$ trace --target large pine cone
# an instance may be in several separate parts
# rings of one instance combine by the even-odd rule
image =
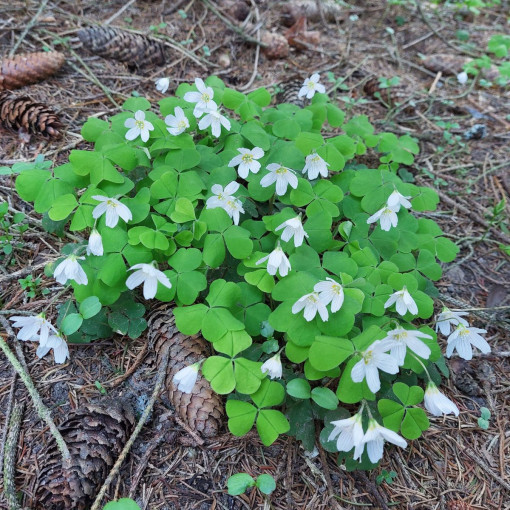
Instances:
[[[38,477],[35,510],[85,510],[89,508],[132,432],[135,422],[133,411],[126,403],[119,401],[110,401],[101,405],[88,404],[72,413],[59,428],[71,454],[71,466],[64,470],[62,466],[62,457],[54,440],[44,449]]]
[[[19,55],[12,58],[7,58],[2,61],[0,65],[0,90],[7,89],[15,89],[44,80],[55,73],[65,63],[65,54],[55,51],[50,52],[40,52],[23,55]]]
[[[9,129],[16,131],[22,129],[29,133],[42,135],[48,137],[59,137],[62,125],[57,116],[50,108],[43,104],[35,102],[30,98],[26,96],[18,97],[6,91],[0,93],[0,122]]]
[[[117,60],[121,62],[126,62],[133,66],[144,67],[148,65],[162,65],[165,61],[163,45],[147,37],[108,27],[93,27],[78,31],[78,36],[83,45],[91,52],[106,58]]]
[[[190,428],[205,437],[213,437],[218,435],[224,413],[224,407],[220,396],[213,391],[208,381],[200,375],[191,393],[187,394],[177,390],[172,380],[175,374],[180,370],[201,360],[209,355],[208,343],[201,335],[187,336],[180,333],[176,328],[173,313],[169,310],[160,309],[153,312],[149,320],[149,336],[155,343],[155,348],[158,355],[158,365],[161,361],[161,357],[165,344],[170,343],[170,360],[167,367],[166,390],[169,399],[184,422],[188,424]]]

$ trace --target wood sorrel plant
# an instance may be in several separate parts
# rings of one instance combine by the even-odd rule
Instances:
[[[62,258],[51,269],[60,282],[70,281],[78,304],[85,302],[88,313],[70,303],[61,312],[58,323],[70,339],[105,337],[113,330],[138,337],[146,325],[132,296],[143,288],[143,297],[171,303],[179,330],[188,336],[201,332],[217,353],[202,362],[200,369],[217,393],[228,395],[226,407],[230,432],[241,437],[255,425],[264,444],[269,445],[282,433],[294,434],[311,451],[315,440],[315,420],[323,421],[322,443],[327,450],[342,452],[339,458],[349,469],[373,467],[381,458],[384,439],[405,447],[405,439],[417,439],[430,423],[419,406],[425,395],[419,384],[428,384],[426,401],[448,409],[437,389],[441,378],[438,369],[446,371],[434,331],[424,322],[433,315],[433,297],[438,294],[432,282],[442,277],[439,261],[452,261],[458,250],[434,221],[414,213],[435,209],[439,199],[435,191],[402,181],[397,175],[399,164],[412,164],[419,147],[411,137],[377,133],[364,115],[345,122],[343,112],[323,94],[315,94],[304,109],[287,103],[269,107],[271,96],[264,87],[246,95],[226,87],[218,77],[179,86],[175,96],[159,101],[160,115],[153,113],[146,98],[129,98],[122,111],[107,121],[91,118],[83,125],[82,137],[93,144],[93,150],[72,150],[68,163],[52,169],[27,169],[19,174],[15,185],[22,199],[34,202],[35,211],[44,214],[49,229],[66,228],[91,240],[65,245]],[[381,153],[379,168],[370,169],[353,161],[370,147]],[[180,384],[192,386],[195,378],[184,373]],[[358,406],[354,416],[338,403]]]

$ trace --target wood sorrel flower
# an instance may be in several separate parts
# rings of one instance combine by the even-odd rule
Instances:
[[[381,370],[387,373],[395,374],[400,370],[396,359],[387,353],[391,344],[387,341],[375,340],[362,354],[362,359],[355,364],[351,371],[351,377],[354,382],[362,382],[365,378],[370,391],[375,393],[379,390],[381,385],[378,371]]]
[[[398,217],[395,208],[386,205],[371,216],[367,220],[367,224],[376,223],[379,219],[380,223],[380,226],[383,231],[389,231],[392,226],[396,227],[398,223]]]
[[[199,369],[201,362],[197,362],[182,369],[177,372],[173,377],[172,381],[176,386],[178,390],[184,393],[191,393],[196,383],[198,376]]]
[[[13,327],[20,328],[16,336],[20,340],[24,341],[31,340],[38,340],[43,345],[46,343],[51,333],[56,333],[57,331],[45,317],[43,313],[36,316],[13,316],[8,320],[13,321]],[[36,337],[39,333],[39,338]]]
[[[102,242],[102,238],[99,232],[98,232],[96,228],[92,229],[86,251],[88,255],[102,256],[104,252]]]
[[[261,367],[262,374],[267,372],[271,379],[280,378],[282,377],[282,365],[280,356],[281,355],[277,354],[272,357],[263,363]]]
[[[384,340],[391,341],[390,355],[396,359],[399,366],[403,365],[408,348],[421,358],[428,359],[431,353],[430,348],[419,338],[425,338],[432,339],[432,336],[417,330],[407,330],[401,327],[399,327],[388,332],[388,333]]]
[[[156,89],[162,93],[163,94],[168,90],[170,83],[170,78],[166,77],[156,79],[155,83]]]
[[[399,314],[403,316],[409,311],[411,314],[416,315],[418,314],[418,308],[414,300],[411,296],[405,285],[402,290],[394,292],[384,304],[384,308],[387,308],[395,304],[396,310]]]
[[[199,117],[203,114],[205,110],[217,110],[217,105],[215,101],[213,101],[214,93],[213,89],[211,87],[207,87],[201,78],[196,78],[194,82],[199,92],[195,91],[186,92],[183,98],[186,101],[192,103],[196,103],[193,113],[195,117]]]
[[[294,189],[296,189],[298,185],[298,180],[293,170],[291,169],[276,163],[272,163],[267,166],[268,173],[261,179],[260,184],[263,187],[268,187],[276,182],[276,194],[280,196],[285,194],[289,185]]]
[[[230,131],[231,125],[229,119],[222,115],[220,113],[218,110],[208,110],[210,109],[202,111],[206,114],[200,120],[198,126],[199,129],[204,130],[211,126],[211,131],[213,136],[217,138],[221,135],[221,125],[228,131]]]
[[[477,347],[482,353],[486,354],[490,352],[491,348],[488,342],[478,333],[486,333],[486,330],[477,328],[467,327],[460,323],[447,340],[446,356],[450,357],[455,349],[458,351],[459,356],[467,360],[472,360],[473,352],[472,346]]]
[[[456,326],[459,324],[466,326],[468,326],[468,322],[462,317],[469,314],[466,312],[456,312],[452,311],[445,307],[444,306],[442,312],[437,316],[436,327],[435,326],[436,333],[439,329],[442,334],[446,336],[450,334],[451,328],[452,326]]]
[[[459,409],[454,403],[438,390],[436,385],[431,381],[428,382],[424,397],[424,404],[426,409],[434,416],[440,416],[444,414],[453,414],[458,417],[459,413]]]
[[[281,239],[286,242],[290,240],[294,236],[294,246],[298,247],[302,245],[305,237],[308,238],[308,234],[304,230],[302,225],[301,218],[298,216],[288,220],[278,226],[275,230],[275,232],[281,229],[284,229],[281,235]]]
[[[338,436],[336,444],[338,451],[348,452],[354,447],[358,448],[362,442],[364,434],[362,424],[362,415],[358,413],[349,418],[330,422],[335,427],[328,437],[328,441],[334,440]]]
[[[145,111],[139,110],[135,113],[134,118],[129,118],[125,120],[124,126],[130,129],[125,133],[125,138],[128,140],[133,140],[140,136],[143,142],[147,142],[150,135],[150,131],[154,130],[154,127],[151,122],[145,120]]]
[[[303,174],[307,174],[307,176],[310,180],[314,180],[320,175],[326,178],[328,177],[328,168],[329,164],[320,156],[315,152],[306,157],[305,161],[305,165],[302,171]]]
[[[260,170],[261,164],[257,160],[264,156],[264,152],[260,147],[255,147],[252,149],[241,148],[237,149],[240,154],[231,159],[228,165],[230,167],[234,167],[238,166],[238,173],[240,177],[246,179],[250,171],[255,174]]]
[[[303,296],[295,302],[292,308],[292,313],[295,314],[299,313],[300,311],[304,309],[304,317],[307,322],[311,321],[316,315],[318,312],[323,322],[328,321],[328,312],[325,304],[321,301],[317,292],[313,292]]]
[[[382,458],[384,446],[384,442],[388,441],[403,448],[407,448],[407,443],[403,438],[393,431],[382,426],[373,419],[370,419],[367,431],[362,440],[360,447],[356,448],[353,459],[360,459],[366,444],[368,457],[372,463],[377,463]]]
[[[311,99],[315,94],[317,92],[321,93],[325,93],[325,86],[319,83],[320,77],[319,73],[314,73],[308,78],[306,78],[301,88],[298,93],[298,97],[302,97],[306,96],[307,99]]]
[[[133,266],[128,270],[137,270],[130,275],[126,281],[126,285],[129,289],[133,289],[143,283],[144,284],[143,293],[145,299],[150,299],[154,298],[157,292],[158,282],[170,289],[172,286],[167,276],[163,272],[159,270],[152,264],[139,263]]]
[[[279,244],[269,255],[268,255],[257,261],[255,265],[259,265],[267,260],[267,270],[269,274],[275,276],[278,270],[281,277],[285,277],[291,269],[290,263],[287,257],[281,248]]]
[[[132,214],[128,207],[116,199],[99,195],[95,195],[91,197],[101,203],[92,210],[92,215],[94,219],[97,219],[106,213],[106,226],[112,228],[116,226],[120,216],[126,223],[132,219]]]
[[[331,312],[334,313],[338,311],[341,307],[343,303],[344,299],[344,293],[342,285],[338,283],[334,280],[328,277],[327,276],[326,281],[317,282],[314,287],[314,291],[319,293],[319,298],[326,306],[331,302]]]
[[[165,117],[164,121],[167,126],[167,130],[171,135],[176,136],[183,133],[186,129],[190,127],[189,121],[185,115],[183,109],[177,105],[174,110],[175,115],[170,114]]]
[[[57,282],[63,285],[69,280],[73,280],[80,285],[88,285],[88,280],[87,276],[77,260],[84,260],[86,257],[78,257],[72,253],[66,258],[56,267],[53,275]]]

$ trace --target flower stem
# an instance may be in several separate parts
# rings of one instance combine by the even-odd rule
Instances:
[[[432,379],[426,367],[419,357],[415,355],[409,350],[407,351],[417,362],[422,366],[430,381],[432,381]]]
[[[26,387],[32,399],[38,415],[48,426],[52,435],[55,439],[58,447],[62,455],[64,463],[67,463],[70,458],[70,452],[62,436],[51,417],[50,411],[43,402],[29,374],[22,366],[20,362],[16,357],[3,338],[0,341],[0,347],[13,367],[19,375]]]

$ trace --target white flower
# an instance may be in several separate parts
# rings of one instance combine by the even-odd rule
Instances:
[[[214,93],[212,87],[206,87],[204,81],[200,78],[195,78],[195,84],[199,92],[192,91],[188,92],[184,95],[184,100],[191,103],[196,103],[193,113],[195,117],[199,117],[203,114],[205,110],[217,110],[217,105],[213,99]]]
[[[367,224],[376,223],[379,219],[381,229],[385,231],[389,231],[392,226],[396,227],[398,223],[398,217],[394,208],[386,205],[371,216],[367,220]]]
[[[319,73],[315,73],[309,78],[305,79],[303,85],[299,91],[298,97],[306,96],[309,100],[314,96],[316,92],[323,93],[325,92],[325,86],[319,83],[320,77]]]
[[[391,210],[395,211],[395,213],[399,211],[401,206],[408,209],[412,206],[408,199],[412,196],[405,196],[401,194],[395,189],[388,198],[387,201],[387,205]]]
[[[126,281],[126,285],[129,289],[133,289],[143,283],[144,284],[143,293],[145,299],[151,299],[155,297],[158,285],[158,281],[166,287],[170,289],[172,286],[167,276],[161,271],[155,268],[153,264],[138,263],[133,266],[128,270],[137,270],[129,276]]]
[[[226,130],[229,131],[231,127],[230,120],[220,114],[218,110],[204,110],[203,113],[207,113],[200,120],[198,125],[199,129],[204,130],[211,126],[212,135],[215,137],[219,137],[221,134],[221,126],[225,127]]]
[[[233,180],[223,188],[220,184],[216,184],[212,186],[211,191],[215,194],[206,200],[206,209],[220,208],[224,209],[233,220],[236,225],[238,225],[240,213],[244,213],[241,201],[232,195],[239,189],[239,184]]]
[[[362,359],[353,366],[351,373],[352,382],[362,382],[365,377],[369,388],[375,394],[381,387],[378,370],[381,370],[387,373],[395,374],[400,370],[397,361],[390,355],[386,353],[391,344],[387,341],[375,340],[362,354]]]
[[[167,126],[167,130],[171,135],[176,136],[184,132],[188,128],[190,127],[189,121],[185,115],[183,109],[177,105],[174,110],[175,115],[170,114],[165,117],[164,121]]]
[[[457,74],[457,79],[459,84],[464,85],[468,80],[468,74],[464,71],[461,72]]]
[[[284,195],[286,193],[288,184],[295,189],[298,187],[298,180],[293,170],[276,163],[272,163],[267,166],[268,174],[261,179],[260,184],[263,187],[267,187],[276,182],[276,194],[280,196]]]
[[[191,393],[198,377],[200,362],[197,362],[182,369],[177,372],[173,377],[172,382],[176,385],[177,389],[183,393]]]
[[[44,357],[51,349],[53,349],[54,359],[55,363],[60,364],[65,363],[66,359],[70,359],[69,350],[67,343],[60,333],[50,336],[45,344],[40,344],[36,351],[36,355],[40,358]]]
[[[262,364],[261,369],[262,373],[267,373],[271,379],[280,378],[282,377],[282,365],[280,356],[281,355],[277,354],[272,357]]]
[[[326,281],[317,282],[314,287],[314,291],[319,293],[319,297],[326,306],[331,302],[331,312],[334,313],[338,311],[341,307],[343,303],[344,299],[344,293],[342,285],[338,283],[334,280],[328,277],[327,276]]]
[[[329,164],[320,156],[315,152],[306,157],[305,165],[302,171],[303,174],[308,174],[307,177],[311,180],[316,179],[320,175],[326,178],[328,177],[328,168]]]
[[[234,197],[230,197],[224,204],[223,208],[232,219],[235,225],[239,225],[240,214],[245,212],[242,206],[242,202],[238,199]]]
[[[96,256],[102,256],[104,252],[102,242],[102,238],[99,232],[94,228],[91,232],[89,239],[88,245],[86,251],[88,255],[92,254]]]
[[[228,167],[234,167],[239,165],[238,169],[238,173],[240,177],[246,179],[250,171],[255,174],[260,170],[261,164],[257,160],[264,156],[264,151],[258,147],[254,147],[253,149],[239,148],[238,151],[240,154],[236,156],[229,162]]]
[[[430,348],[419,338],[426,338],[431,339],[431,336],[418,330],[407,330],[401,327],[396,328],[396,329],[389,331],[384,340],[387,340],[391,342],[391,346],[390,355],[396,359],[399,366],[404,364],[407,348],[414,352],[418,356],[424,359],[428,359],[431,353]]]
[[[12,316],[9,320],[13,321],[13,326],[17,328],[21,328],[16,335],[18,339],[23,341],[32,340],[39,332],[39,341],[43,346],[47,342],[50,332],[56,333],[57,332],[56,328],[52,326],[50,322],[46,320],[43,313],[36,316]]]
[[[304,237],[308,238],[308,234],[304,231],[300,217],[296,217],[286,221],[278,226],[275,230],[275,232],[283,228],[284,229],[281,235],[281,239],[286,242],[290,240],[294,236],[294,246],[297,247],[301,246],[303,243]]]
[[[256,265],[263,263],[267,260],[268,262],[267,266],[267,270],[269,274],[274,276],[279,269],[280,277],[285,277],[291,269],[291,266],[289,261],[285,254],[279,245],[270,253],[270,254],[257,261]]]
[[[357,447],[361,444],[364,434],[362,424],[362,417],[360,413],[358,413],[347,419],[332,421],[331,424],[335,427],[329,436],[328,441],[334,440],[338,436],[336,445],[338,451],[349,452],[353,447]]]
[[[385,440],[403,448],[407,448],[407,443],[403,438],[393,431],[382,426],[373,419],[370,419],[367,431],[364,436],[360,447],[355,449],[354,459],[360,459],[365,445],[366,444],[368,456],[372,463],[377,463],[382,458],[384,445]]]
[[[234,193],[238,190],[240,185],[236,182],[232,181],[224,188],[219,184],[214,184],[211,189],[213,196],[207,199],[206,204],[206,208],[210,209],[218,207],[223,207],[225,202],[231,198]]]
[[[168,90],[170,83],[170,78],[166,77],[156,79],[155,83],[156,89],[162,93],[163,94]]]
[[[455,349],[457,350],[459,356],[467,360],[471,360],[473,355],[472,346],[476,347],[484,354],[488,354],[491,350],[489,343],[478,333],[486,333],[486,330],[477,328],[467,327],[460,323],[447,340],[446,356],[450,357]]]
[[[56,268],[53,275],[57,282],[63,285],[70,279],[81,285],[88,285],[88,280],[87,276],[77,260],[84,260],[86,257],[78,257],[75,255],[71,254],[60,263]]]
[[[129,129],[125,135],[126,140],[133,140],[140,135],[143,142],[147,142],[150,136],[149,131],[154,130],[154,126],[150,122],[145,120],[145,111],[139,110],[135,113],[134,118],[128,118],[123,125]]]
[[[324,321],[328,321],[328,312],[324,303],[321,301],[317,292],[313,292],[303,296],[293,305],[292,309],[292,313],[295,314],[299,313],[304,307],[304,317],[307,322],[311,321],[315,316],[318,312],[323,322]]]
[[[92,215],[94,219],[97,219],[105,213],[106,213],[106,226],[113,228],[117,225],[120,216],[126,223],[132,219],[132,214],[128,207],[116,199],[98,195],[96,195],[91,197],[101,203],[92,210]]]
[[[403,316],[409,311],[411,314],[416,315],[418,314],[418,308],[414,300],[410,294],[407,290],[405,285],[402,290],[394,292],[389,298],[384,305],[384,308],[388,308],[395,303],[396,307],[396,311]]]
[[[454,312],[445,307],[444,307],[441,313],[438,315],[435,330],[438,331],[438,328],[442,334],[446,336],[450,334],[451,326],[456,326],[459,324],[466,326],[468,326],[468,322],[461,316],[468,315],[468,312]]]
[[[459,409],[454,403],[438,390],[436,385],[431,381],[430,381],[425,392],[424,401],[425,408],[434,416],[440,416],[444,414],[453,414],[458,417],[459,413]]]

